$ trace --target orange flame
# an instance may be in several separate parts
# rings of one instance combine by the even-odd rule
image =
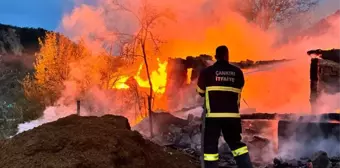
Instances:
[[[113,87],[113,88],[120,89],[127,89],[130,87],[126,84],[125,83],[129,78],[129,76],[120,76],[116,81],[112,81],[115,83]]]
[[[158,69],[151,72],[150,76],[153,87],[153,90],[155,93],[162,94],[164,93],[166,89],[165,89],[167,81],[167,74],[166,69],[167,71],[167,66],[168,62],[166,61],[162,63],[158,57],[157,59],[158,65]],[[144,63],[141,63],[137,72],[133,77],[137,82],[139,87],[144,88],[150,88],[150,85],[148,79],[145,79],[145,80],[140,76],[143,68]],[[131,77],[127,76],[121,76],[115,83],[113,87],[113,88],[118,89],[126,89],[130,88],[125,82]]]
[[[190,68],[188,69],[187,70],[187,84],[191,84],[191,80],[192,70],[194,69]]]

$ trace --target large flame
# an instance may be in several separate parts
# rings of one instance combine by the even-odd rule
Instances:
[[[189,0],[184,3],[180,0],[148,0],[151,5],[160,11],[170,12],[172,16],[159,20],[152,30],[153,35],[163,41],[158,56],[161,60],[166,60],[170,57],[174,58],[179,57],[184,58],[201,54],[213,55],[216,47],[223,44],[228,46],[230,53],[230,61],[235,62],[249,59],[253,61],[279,59],[296,59],[289,64],[258,73],[246,75],[246,82],[242,96],[243,102],[247,102],[240,107],[256,108],[257,111],[270,113],[275,112],[302,112],[309,111],[309,66],[310,62],[305,53],[308,49],[339,46],[339,25],[338,18],[334,21],[329,21],[334,28],[328,29],[326,34],[307,38],[291,38],[295,33],[290,34],[285,28],[274,24],[271,29],[264,31],[257,25],[251,22],[235,11],[233,2],[242,2],[234,0],[227,1],[223,0]],[[61,28],[63,33],[74,39],[83,38],[85,42],[90,44],[92,50],[101,49],[104,43],[119,41],[112,34],[119,32],[130,34],[135,34],[139,29],[140,23],[131,12],[121,11],[111,1],[101,0],[94,0],[95,3],[79,5],[70,13],[63,17]],[[165,89],[167,77],[166,71],[167,63],[158,61],[158,66],[154,63],[150,63],[150,73],[154,93],[161,95],[171,91]],[[141,63],[136,65],[134,74],[123,74],[112,88],[119,89],[126,89],[130,87],[128,80],[132,79],[136,80],[139,87],[145,89],[150,88],[148,80],[145,74],[145,65]],[[119,0],[138,16],[142,0]],[[193,95],[183,92],[184,99],[189,100]],[[158,101],[153,105],[158,106],[165,101]],[[283,44],[287,39],[291,42]],[[182,94],[181,92],[176,90],[175,93]],[[296,34],[302,30],[296,30]],[[153,51],[149,47],[147,51]],[[193,81],[186,79],[188,83]],[[190,89],[194,93],[194,88]],[[180,100],[176,96],[176,101]]]
[[[158,65],[158,69],[154,70],[150,73],[150,77],[152,85],[153,92],[157,94],[162,94],[164,93],[166,89],[167,79],[167,66],[168,62],[167,61],[161,62],[159,58],[157,58]],[[144,79],[141,77],[141,73],[145,64],[141,63],[137,72],[136,75],[132,76],[122,76],[118,78],[115,83],[113,87],[113,88],[118,89],[129,89],[130,87],[127,83],[126,85],[127,80],[131,77],[132,77],[136,80],[139,87],[144,88],[150,88],[150,85],[148,79]]]

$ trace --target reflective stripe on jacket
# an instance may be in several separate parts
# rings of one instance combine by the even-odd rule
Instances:
[[[206,117],[224,117],[239,118],[240,116],[239,111],[241,94],[244,83],[244,77],[243,73],[240,68],[230,64],[225,61],[217,61],[213,66],[208,67],[201,72],[199,77],[196,91],[202,96],[205,97],[205,101]]]

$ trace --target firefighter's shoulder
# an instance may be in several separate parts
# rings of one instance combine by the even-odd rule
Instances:
[[[242,69],[239,67],[235,65],[231,64],[229,64],[231,69],[237,73],[243,73]]]
[[[210,75],[208,74],[213,72],[213,65],[212,65],[210,66],[209,66],[201,70],[201,74],[204,75]]]

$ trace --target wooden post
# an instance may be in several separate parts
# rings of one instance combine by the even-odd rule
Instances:
[[[80,116],[80,100],[77,100],[77,115]]]
[[[317,58],[313,58],[312,60],[311,58],[310,71],[310,99],[311,109],[312,113],[316,114],[316,109],[317,99],[319,95],[318,90],[318,84],[319,76],[318,78],[319,69],[318,64],[319,60]]]
[[[150,134],[150,138],[153,138],[153,124],[152,117],[153,119],[152,115],[152,111],[151,106],[152,101],[151,103],[152,99],[151,96],[148,96],[148,106],[149,120],[149,124]]]

